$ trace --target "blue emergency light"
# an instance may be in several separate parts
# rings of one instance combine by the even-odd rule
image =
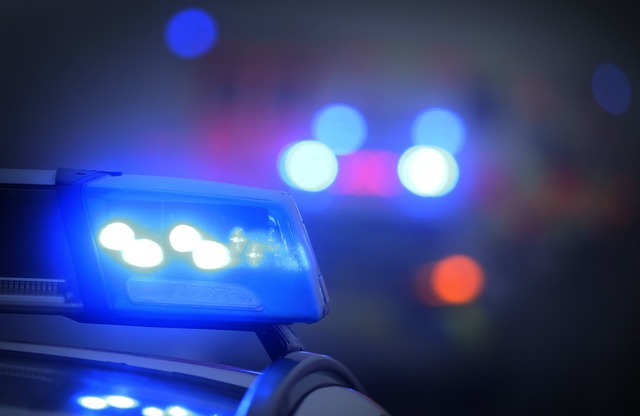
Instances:
[[[282,324],[318,321],[329,311],[326,289],[304,226],[293,199],[286,193],[197,180],[129,175],[112,172],[69,169],[52,171],[0,170],[0,219],[2,223],[0,259],[0,310],[7,312],[61,314],[82,322],[201,328],[250,327],[257,324]]]

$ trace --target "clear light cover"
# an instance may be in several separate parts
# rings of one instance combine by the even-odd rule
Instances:
[[[217,322],[285,323],[317,321],[327,313],[327,300],[323,282],[305,229],[292,198],[284,193],[195,180],[142,176],[102,176],[82,184],[81,196],[89,219],[89,227],[94,238],[101,277],[87,277],[96,290],[104,290],[108,313],[122,320],[173,322],[190,326],[199,326]]]

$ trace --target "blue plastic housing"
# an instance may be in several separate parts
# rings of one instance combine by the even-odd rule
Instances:
[[[82,189],[82,198],[86,208],[102,273],[100,285],[104,286],[109,306],[115,316],[149,317],[172,320],[283,323],[317,321],[327,313],[327,305],[323,281],[304,226],[293,199],[285,193],[193,180],[126,175],[122,176],[105,176],[85,183]],[[126,223],[135,233],[135,238],[153,241],[162,249],[162,261],[157,265],[140,267],[124,260],[123,251],[104,247],[99,240],[101,229],[114,222]],[[214,257],[213,267],[201,268],[194,262],[195,250],[177,252],[170,241],[171,231],[178,225],[186,225],[198,231],[202,241],[214,242],[219,251],[204,252],[204,260]],[[220,250],[226,254],[222,265],[214,259]]]

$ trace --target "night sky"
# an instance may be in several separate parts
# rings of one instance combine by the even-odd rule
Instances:
[[[331,313],[317,324],[293,326],[308,350],[336,357],[359,377],[372,397],[393,414],[428,414],[615,413],[631,401],[638,387],[640,263],[639,239],[640,177],[640,32],[630,6],[617,1],[588,6],[577,2],[559,2],[363,1],[68,1],[3,1],[0,10],[0,167],[34,169],[81,168],[199,179],[286,190],[297,200],[331,296]],[[141,351],[216,361],[260,370],[268,360],[253,334],[82,325],[59,317],[2,316],[2,337]],[[284,149],[300,140],[314,140],[313,122],[319,109],[336,102],[358,108],[368,128],[361,150],[338,157],[339,173],[334,183],[320,193],[293,189],[278,172]],[[414,144],[412,125],[422,110],[441,108],[458,115],[464,126],[464,143],[454,156],[460,173],[455,188],[441,197],[419,197],[402,188],[395,168],[400,155]],[[484,284],[476,298],[454,305],[435,299],[428,284],[441,259],[463,254],[480,267]],[[192,7],[206,13],[216,25],[210,45],[195,38],[181,54],[171,47],[166,28],[176,14]],[[43,331],[55,323],[59,331]]]

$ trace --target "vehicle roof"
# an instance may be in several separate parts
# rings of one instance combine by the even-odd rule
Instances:
[[[102,363],[120,364],[143,369],[177,373],[219,381],[239,387],[248,388],[259,373],[252,371],[215,363],[188,360],[169,357],[117,352],[105,350],[41,344],[13,341],[0,341],[0,350],[21,352],[59,357],[71,358]]]
[[[177,359],[62,346],[44,345],[20,342],[0,341],[0,383],[4,387],[0,393],[0,414],[29,414],[58,415],[83,414],[98,410],[102,414],[158,414],[204,414],[229,415],[234,414],[248,387],[256,377],[257,373],[211,363],[203,363]],[[122,408],[122,400],[129,401]],[[184,411],[170,411],[173,407]]]

